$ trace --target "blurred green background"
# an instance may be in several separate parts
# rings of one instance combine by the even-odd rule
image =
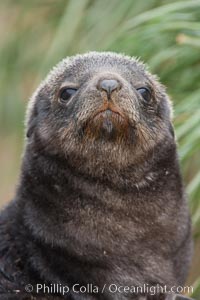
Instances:
[[[166,84],[168,92],[174,103],[174,121],[179,148],[180,160],[188,195],[188,199],[192,215],[193,229],[195,241],[195,254],[188,282],[194,286],[193,298],[200,299],[200,0],[179,1],[149,0],[142,0],[138,1],[128,0],[35,0],[31,1],[23,0],[0,0],[0,151],[0,182],[1,194],[0,205],[2,206],[13,197],[19,171],[21,155],[23,148],[24,133],[23,124],[25,109],[28,99],[40,81],[59,60],[66,56],[91,50],[109,50],[120,52],[139,57],[148,64],[152,72],[158,74],[162,83]]]

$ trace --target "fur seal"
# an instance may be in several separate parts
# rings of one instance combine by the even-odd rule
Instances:
[[[146,299],[149,294],[143,290],[139,293],[127,291],[123,287],[163,286],[170,287],[184,284],[191,258],[192,246],[190,218],[180,171],[173,128],[171,121],[172,113],[171,104],[164,88],[155,76],[150,74],[143,63],[134,58],[110,52],[92,52],[64,59],[56,66],[38,88],[29,103],[26,122],[27,130],[27,137],[18,186],[14,200],[1,212],[0,221],[0,289],[2,293],[17,291],[19,296],[27,284],[31,284],[33,288],[32,297],[36,297],[35,285],[40,284],[52,285],[57,284],[69,287],[66,299],[79,300],[106,299]],[[74,290],[75,283],[86,288],[89,283],[99,291],[87,290],[83,293]],[[54,296],[46,295],[44,299],[65,299],[59,291]],[[116,288],[115,292],[111,291],[111,286]]]

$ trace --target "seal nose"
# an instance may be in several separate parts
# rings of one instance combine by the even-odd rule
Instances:
[[[105,80],[101,80],[99,84],[99,88],[106,91],[109,96],[112,92],[120,87],[120,85],[118,81],[113,79],[103,79]]]

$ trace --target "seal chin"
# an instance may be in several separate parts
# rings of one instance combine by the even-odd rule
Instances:
[[[122,137],[126,135],[126,133],[128,125],[126,118],[124,118],[122,114],[117,111],[114,111],[108,108],[109,109],[99,111],[90,119],[87,125],[85,132],[88,136],[97,139],[115,140],[116,139],[120,137]]]
[[[124,122],[124,119],[120,114],[110,110],[111,109],[107,109],[107,110],[100,112],[94,117],[93,121],[101,124],[98,124],[101,126],[103,130],[107,131],[108,133],[112,133],[115,127],[116,128],[120,127]]]

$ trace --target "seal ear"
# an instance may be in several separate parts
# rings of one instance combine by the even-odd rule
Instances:
[[[26,133],[26,137],[29,138],[31,137],[34,132],[36,125],[37,125],[38,113],[35,103],[34,104],[31,100],[30,102],[27,109],[26,122],[26,128],[27,126]]]
[[[174,127],[173,126],[171,122],[169,124],[169,130],[173,138],[175,137]]]

